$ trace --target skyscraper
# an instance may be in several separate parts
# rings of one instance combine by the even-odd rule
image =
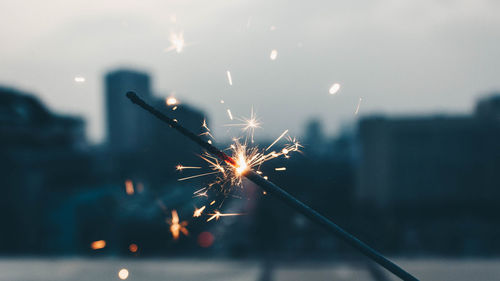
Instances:
[[[142,98],[150,99],[152,95],[151,93],[150,78],[148,74],[126,69],[118,69],[107,74],[105,78],[106,103],[107,123],[107,142],[112,151],[121,152],[128,151],[130,152],[140,147],[141,143],[147,138],[149,130],[148,122],[142,122],[145,118],[145,114],[134,106],[125,96],[127,91],[136,91]]]

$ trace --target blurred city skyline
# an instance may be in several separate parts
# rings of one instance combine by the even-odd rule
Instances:
[[[423,114],[471,113],[476,100],[500,88],[497,75],[500,64],[500,38],[496,35],[500,32],[499,3],[494,1],[470,1],[448,2],[426,1],[415,3],[409,1],[393,3],[385,1],[352,3],[348,1],[301,4],[297,2],[276,1],[272,2],[202,2],[152,1],[137,3],[130,1],[93,2],[81,1],[62,3],[55,1],[4,1],[0,10],[0,33],[3,43],[0,49],[0,84],[9,85],[36,95],[57,112],[83,116],[87,122],[87,134],[92,142],[101,142],[105,136],[104,73],[123,66],[146,71],[151,75],[154,95],[166,97],[173,94],[183,102],[194,105],[208,114],[216,135],[225,135],[228,107],[237,116],[249,116],[252,106],[263,122],[263,128],[256,132],[256,137],[273,138],[287,128],[294,135],[302,135],[304,125],[312,118],[322,119],[329,135],[335,133],[341,125],[353,121],[358,101],[362,99],[358,115],[370,115],[375,113],[412,115]],[[181,53],[164,51],[171,45],[169,38],[171,32],[182,32],[187,44]],[[334,95],[327,93],[332,83],[341,83],[340,91]],[[229,86],[226,75],[229,69],[234,84]],[[270,60],[271,50],[277,50],[276,60]],[[85,77],[85,82],[76,82],[74,77]]]

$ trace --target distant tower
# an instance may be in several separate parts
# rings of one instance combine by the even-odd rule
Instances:
[[[145,114],[130,102],[125,96],[126,92],[130,91],[134,91],[142,97],[149,100],[151,96],[150,78],[148,74],[126,69],[118,69],[107,74],[105,78],[106,100],[107,126],[107,143],[113,151],[132,151],[138,149],[143,141],[148,138],[149,129],[148,122],[144,122],[145,118]]]

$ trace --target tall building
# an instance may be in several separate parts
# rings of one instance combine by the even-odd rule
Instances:
[[[146,99],[150,99],[152,95],[150,78],[148,74],[132,70],[122,69],[118,69],[107,74],[105,79],[107,126],[107,142],[111,150],[117,152],[121,152],[125,151],[130,152],[140,147],[143,140],[147,138],[149,130],[148,122],[144,122],[146,114],[131,103],[125,96],[126,92],[130,91],[134,91],[142,97]]]
[[[357,198],[367,204],[383,209],[430,208],[449,208],[460,206],[461,210],[470,210],[478,206],[484,209],[500,203],[500,179],[498,175],[500,168],[500,96],[483,99],[478,104],[475,115],[469,116],[450,116],[394,118],[376,117],[365,118],[360,122],[359,130],[361,157],[358,177]]]

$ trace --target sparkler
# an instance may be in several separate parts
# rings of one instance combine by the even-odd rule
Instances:
[[[353,247],[369,258],[394,274],[403,280],[419,281],[415,277],[354,236],[349,233],[333,222],[310,207],[297,199],[281,188],[259,174],[258,171],[254,171],[247,161],[242,162],[234,159],[214,146],[205,141],[200,137],[194,134],[173,120],[146,103],[133,92],[127,92],[127,97],[134,103],[146,110],[202,147],[215,158],[227,164],[241,178],[243,176],[262,188],[265,191],[283,201],[292,208],[304,215]],[[172,223],[174,216],[174,212],[172,212]],[[282,151],[283,154],[288,153],[288,148],[286,152]],[[212,217],[217,218],[213,216],[218,213],[213,213]],[[265,155],[274,155],[270,153]]]

